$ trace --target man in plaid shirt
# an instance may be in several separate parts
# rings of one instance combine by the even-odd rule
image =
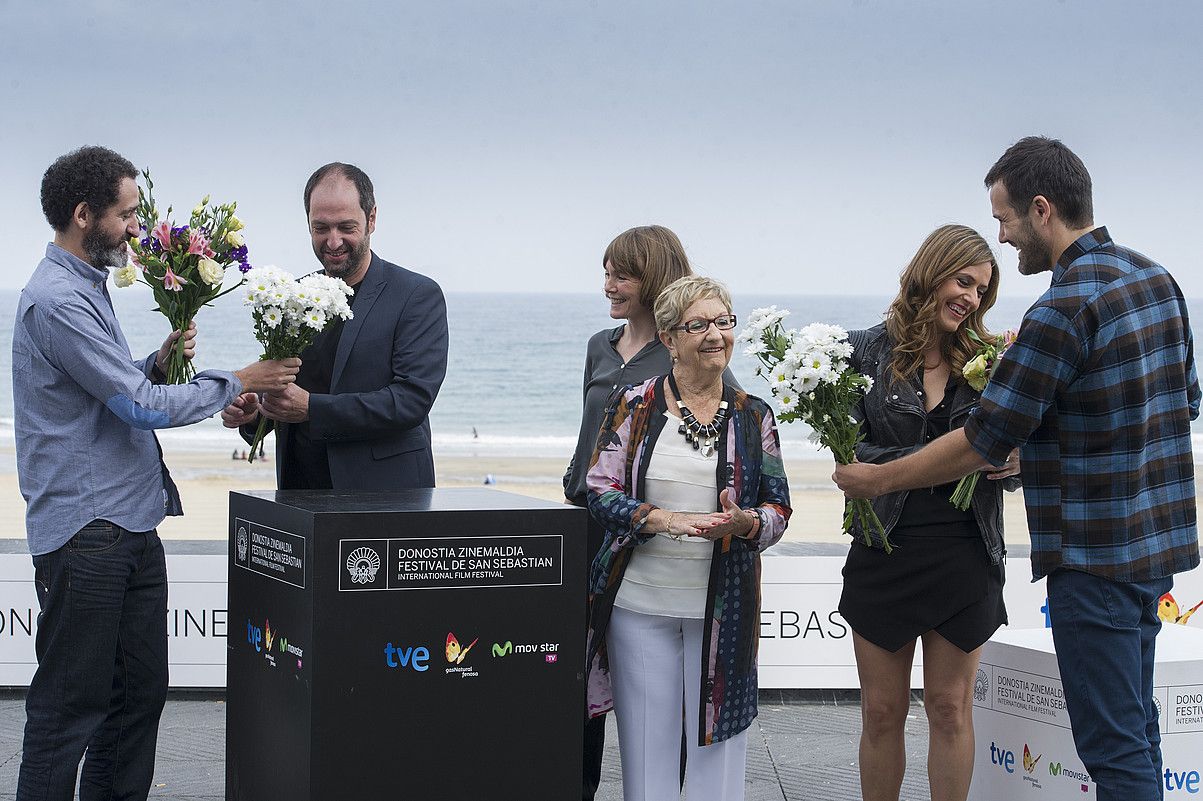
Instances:
[[[1113,242],[1105,227],[1094,227],[1090,177],[1082,161],[1059,141],[1029,136],[1009,148],[985,177],[1001,241],[1017,248],[1021,274],[1052,270],[1051,287],[1026,313],[1017,339],[998,366],[967,424],[908,457],[881,465],[857,464],[837,468],[834,479],[851,498],[942,484],[1004,460],[1019,445],[1035,580],[1045,576],[1059,667],[1077,750],[1096,783],[1099,801],[1161,799],[1161,758],[1157,714],[1151,699],[1158,598],[1171,589],[1173,575],[1199,565],[1190,421],[1199,416],[1200,396],[1186,307],[1180,288],[1162,266]]]

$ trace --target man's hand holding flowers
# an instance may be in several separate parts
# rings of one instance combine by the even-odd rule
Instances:
[[[173,353],[181,352],[185,361],[191,362],[195,354],[195,342],[197,331],[195,322],[193,320],[185,331],[173,331],[164,341],[159,350],[155,360],[155,376],[156,383],[161,383],[167,380],[169,365],[169,360]],[[178,344],[182,336],[184,341],[182,345]]]
[[[278,422],[297,423],[309,420],[309,399],[310,393],[295,384],[291,384],[279,392],[266,394],[262,396],[260,406],[262,414],[266,417]]]
[[[294,383],[302,361],[294,356],[289,358],[259,360],[234,373],[241,383],[245,393],[275,393],[284,391]]]

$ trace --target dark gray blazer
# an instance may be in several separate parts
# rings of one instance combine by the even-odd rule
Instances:
[[[333,490],[384,491],[405,488],[434,487],[435,479],[428,415],[447,371],[448,333],[445,299],[436,281],[378,258],[374,252],[367,272],[356,293],[353,319],[345,324],[336,353],[329,394],[309,395],[310,436],[326,444]],[[288,454],[288,424],[279,423],[276,436],[277,486],[281,484]]]

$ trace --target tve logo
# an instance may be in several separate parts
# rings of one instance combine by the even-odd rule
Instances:
[[[991,760],[992,764],[1000,766],[1008,773],[1014,773],[1015,757],[1015,753],[997,746],[992,741],[990,747]]]
[[[263,632],[262,628],[255,626],[249,618],[247,621],[247,637],[248,641],[254,648],[258,652],[262,652],[263,648]]]
[[[389,641],[384,648],[385,660],[387,666],[394,669],[410,667],[417,672],[426,672],[429,668],[430,651],[424,646],[412,647],[396,647]]]
[[[1163,775],[1165,785],[1164,789],[1168,792],[1183,790],[1190,794],[1197,794],[1200,790],[1201,775],[1198,770],[1178,772],[1166,768]]]

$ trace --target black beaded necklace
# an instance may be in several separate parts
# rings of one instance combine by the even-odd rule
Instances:
[[[677,400],[677,405],[682,417],[682,422],[678,429],[678,433],[684,436],[687,442],[691,444],[694,450],[700,450],[702,456],[709,457],[715,452],[715,444],[726,420],[728,407],[726,400],[721,401],[713,418],[709,424],[702,425],[681,399],[681,394],[672,371],[668,375],[668,383]]]

